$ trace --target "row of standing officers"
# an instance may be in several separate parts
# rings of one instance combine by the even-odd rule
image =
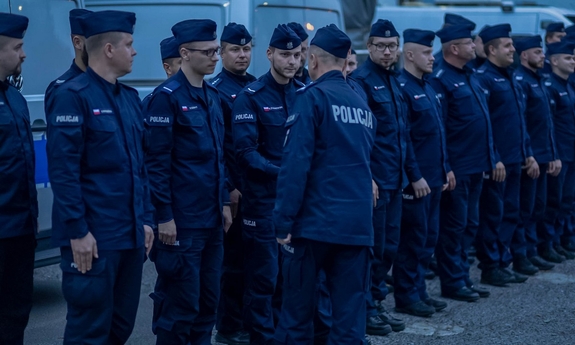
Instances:
[[[140,103],[137,92],[116,79],[129,73],[135,53],[132,36],[136,16],[130,12],[72,10],[69,18],[76,55],[70,69],[48,86],[45,98],[50,182],[54,193],[53,242],[62,249],[62,287],[68,306],[64,343],[122,344],[132,332],[139,298],[142,265],[148,254],[157,269],[152,328],[159,344],[209,344],[215,323],[218,330],[216,340],[226,343],[341,344],[365,342],[364,333],[380,335],[406,328],[404,322],[387,312],[381,302],[387,297],[386,273],[393,267],[396,311],[426,317],[448,305],[427,295],[424,275],[435,251],[443,297],[472,302],[490,293],[470,280],[467,253],[474,240],[484,283],[498,286],[527,279],[521,274],[551,268],[549,262],[571,255],[574,187],[569,175],[575,150],[574,93],[567,79],[573,71],[573,44],[567,39],[547,45],[551,78],[546,82],[536,73],[543,67],[542,38],[535,36],[513,43],[509,24],[483,28],[480,33],[487,59],[475,72],[467,65],[476,58],[471,25],[462,17],[437,32],[444,55],[434,71],[432,49],[435,32],[411,29],[404,31],[404,70],[395,72],[400,36],[390,21],[379,20],[371,28],[368,60],[346,79],[351,41],[334,25],[319,29],[312,41],[299,23],[277,26],[267,49],[270,71],[258,79],[248,74],[252,38],[243,25],[228,23],[218,43],[215,21],[186,20],[173,26],[173,36],[161,42],[163,66],[170,77]],[[2,81],[0,103],[3,173],[13,181],[1,188],[3,228],[1,235],[2,294],[3,342],[20,344],[31,304],[34,236],[37,215],[33,148],[26,102],[14,87]],[[24,57],[22,41],[28,22],[25,17],[1,13],[0,36],[0,81],[19,73]],[[209,84],[203,78],[213,73],[220,54],[224,68]],[[515,49],[520,55],[522,66],[511,71]]]

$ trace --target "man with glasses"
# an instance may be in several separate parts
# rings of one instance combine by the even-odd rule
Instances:
[[[216,341],[228,344],[236,344],[249,343],[249,335],[244,330],[241,314],[243,307],[244,283],[244,255],[242,236],[242,216],[240,210],[242,183],[239,169],[236,162],[232,133],[232,111],[233,103],[242,89],[250,83],[257,79],[246,71],[250,65],[252,49],[252,37],[243,24],[230,23],[224,27],[221,39],[221,48],[222,70],[210,83],[217,88],[222,102],[225,128],[224,151],[227,168],[229,174],[227,188],[230,193],[230,203],[234,222],[224,238],[224,260],[221,291],[221,298],[219,303]]]
[[[157,344],[210,344],[220,292],[220,275],[223,258],[223,236],[231,224],[231,213],[229,205],[229,194],[225,186],[224,149],[224,120],[217,90],[204,80],[205,76],[214,72],[220,48],[216,39],[216,23],[208,18],[181,21],[171,28],[179,47],[182,62],[180,71],[155,89],[149,100],[145,109],[150,141],[146,162],[149,171],[152,200],[156,209],[158,228],[158,237],[150,259],[155,263],[158,276],[154,291],[151,295],[154,302],[153,330],[157,337]]]
[[[415,191],[427,194],[429,187],[414,163],[413,151],[408,148],[409,137],[406,126],[406,107],[397,77],[397,73],[390,69],[396,60],[399,46],[399,34],[390,21],[380,19],[372,26],[367,45],[369,56],[366,62],[353,73],[354,78],[361,86],[367,95],[369,105],[377,119],[377,131],[371,161],[371,168],[373,176],[374,193],[378,198],[373,214],[374,240],[374,258],[371,271],[371,292],[367,299],[367,335],[385,335],[392,330],[401,332],[405,327],[405,323],[389,314],[383,306],[382,302],[388,294],[385,278],[393,263],[399,243],[402,201],[402,189],[409,183],[403,179],[404,167]]]
[[[242,175],[242,204],[246,283],[244,299],[244,326],[250,334],[250,344],[272,344],[275,327],[274,313],[276,312],[272,306],[279,268],[278,257],[279,248],[271,219],[276,197],[276,183],[282,156],[282,150],[286,133],[285,123],[295,101],[295,91],[303,85],[293,79],[300,65],[301,51],[301,40],[288,26],[281,24],[274,30],[267,51],[267,56],[271,66],[270,70],[256,81],[246,86],[239,94],[233,105],[232,118],[233,138],[238,167]]]
[[[469,279],[469,265],[467,261],[467,251],[473,242],[478,226],[478,207],[484,172],[493,170],[493,176],[498,181],[503,181],[505,177],[505,169],[499,162],[496,169],[489,113],[484,94],[472,70],[466,64],[475,58],[475,46],[472,39],[470,26],[464,24],[446,27],[436,33],[442,43],[443,58],[430,80],[442,103],[442,114],[445,128],[448,156],[448,189],[442,194],[440,210],[440,229],[438,243],[435,253],[437,258],[438,272],[441,282],[441,290],[444,297],[465,301],[475,301],[482,297],[489,297],[489,291],[478,287]]]

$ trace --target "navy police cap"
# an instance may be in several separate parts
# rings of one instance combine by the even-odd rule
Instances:
[[[537,35],[532,35],[534,36],[523,37],[518,39],[514,41],[514,45],[517,52],[517,54],[520,54],[524,51],[534,48],[542,48],[542,40],[541,36]]]
[[[476,26],[476,24],[472,21],[460,15],[452,13],[445,13],[444,18],[444,25],[467,25],[469,26],[471,31],[475,30]]]
[[[484,28],[479,34],[479,35],[484,43],[488,43],[490,41],[500,38],[507,38],[511,37],[511,24],[500,24]]]
[[[240,45],[245,45],[251,42],[252,37],[244,25],[238,24],[232,22],[224,27],[220,40],[231,44]]]
[[[188,42],[211,41],[217,39],[217,25],[215,21],[208,19],[189,19],[191,20],[186,20],[176,23],[171,29],[173,34],[176,39],[178,45],[180,45]]]
[[[547,33],[560,32],[565,32],[565,27],[563,22],[554,22],[547,25],[546,30]]]
[[[406,29],[403,33],[403,37],[404,43],[414,43],[422,45],[429,47],[432,47],[434,42],[435,37],[435,33],[433,31],[416,29]]]
[[[467,24],[456,24],[458,25],[453,25],[445,27],[435,33],[440,39],[442,44],[448,42],[452,41],[457,39],[472,38],[471,31],[471,27]]]
[[[133,34],[136,20],[135,13],[131,12],[107,10],[105,11],[92,12],[84,15],[79,18],[81,29],[83,32],[85,37],[88,38],[92,36],[109,32],[123,32]]]
[[[291,22],[287,24],[298,36],[302,42],[306,40],[309,36],[308,34],[302,25],[296,22]]]
[[[161,58],[163,60],[171,58],[180,58],[179,47],[176,40],[174,36],[167,38],[166,38],[160,42]]]
[[[575,43],[572,42],[568,40],[564,40],[566,41],[555,42],[547,45],[547,50],[546,54],[549,56],[557,54],[563,54],[574,55]]]
[[[372,25],[370,33],[370,37],[399,37],[399,34],[395,28],[392,22],[388,20],[379,19],[377,22]]]
[[[351,41],[349,37],[343,32],[334,24],[329,25],[319,29],[310,43],[310,45],[314,45],[322,49],[328,53],[336,57],[346,59],[351,47]]]
[[[1,12],[0,13],[0,35],[20,39],[24,38],[28,25],[29,20],[27,17],[19,15]]]
[[[71,31],[72,36],[73,35],[77,35],[84,36],[84,33],[81,26],[80,21],[80,17],[92,12],[92,11],[87,10],[83,9],[72,9],[69,13],[69,19]]]
[[[297,34],[290,28],[285,24],[279,24],[274,30],[272,36],[270,40],[269,46],[279,49],[286,50],[290,50],[296,48],[301,45],[301,40]]]
[[[353,49],[351,49],[351,55],[357,55],[357,52]]]

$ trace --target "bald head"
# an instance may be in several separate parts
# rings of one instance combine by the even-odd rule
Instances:
[[[327,72],[334,70],[342,71],[343,72],[345,68],[347,59],[340,58],[333,55],[327,52],[321,48],[315,45],[311,45],[309,49],[309,55],[308,70],[310,74],[311,80],[316,80],[320,77]]]

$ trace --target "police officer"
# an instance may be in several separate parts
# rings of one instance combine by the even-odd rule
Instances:
[[[549,270],[555,266],[540,257],[537,250],[539,239],[536,228],[536,224],[542,221],[545,213],[547,194],[547,173],[555,177],[561,172],[561,161],[558,156],[554,134],[553,124],[548,92],[543,79],[539,72],[543,66],[545,56],[543,52],[542,41],[540,35],[535,35],[516,40],[515,47],[522,64],[516,69],[515,78],[521,87],[525,98],[525,119],[526,127],[530,137],[533,154],[539,165],[540,175],[536,180],[530,177],[527,170],[522,169],[520,196],[520,211],[521,217],[514,235],[511,248],[513,255],[513,270],[523,274],[533,274],[540,270]]]
[[[485,25],[474,38],[474,39],[476,58],[470,61],[467,66],[471,67],[475,72],[484,64],[487,59],[487,57],[484,49],[484,45],[483,41],[481,37],[481,32],[489,27],[489,25]]]
[[[162,63],[163,68],[168,78],[169,78],[176,74],[180,69],[182,60],[179,51],[179,46],[174,36],[172,36],[162,40],[160,43],[160,48]]]
[[[278,327],[280,336],[276,335],[276,344],[311,344],[313,336],[314,293],[319,270],[324,268],[333,304],[333,324],[327,344],[361,344],[364,340],[365,320],[360,316],[365,314],[365,280],[369,272],[370,247],[373,243],[373,232],[370,220],[373,204],[371,186],[370,155],[374,139],[376,121],[366,102],[348,86],[342,73],[351,44],[350,39],[333,24],[318,30],[310,46],[309,70],[314,83],[300,90],[286,123],[287,132],[278,182],[278,194],[273,218],[278,242],[282,244],[284,287],[282,311]]]
[[[144,161],[144,123],[137,91],[118,82],[118,78],[131,72],[133,58],[136,54],[132,36],[135,19],[135,13],[116,11],[101,11],[87,14],[80,19],[90,63],[86,72],[60,86],[54,97],[53,105],[48,115],[47,152],[50,181],[54,195],[52,222],[52,241],[61,248],[62,289],[68,308],[64,344],[92,343],[96,344],[124,344],[129,337],[134,325],[139,300],[143,262],[152,245],[153,239],[152,225],[153,213],[149,197],[148,182]]]
[[[379,198],[373,214],[374,238],[374,260],[372,264],[371,293],[368,297],[367,334],[384,335],[390,332],[388,325],[396,332],[405,329],[405,323],[388,313],[381,302],[388,293],[384,278],[394,262],[400,235],[402,189],[408,183],[403,178],[403,171],[405,167],[410,182],[416,182],[413,186],[418,192],[429,188],[416,165],[412,167],[408,162],[414,163],[413,152],[407,150],[409,136],[406,129],[406,107],[397,77],[397,73],[390,69],[396,60],[399,48],[399,34],[389,20],[379,20],[372,25],[367,45],[369,56],[366,62],[354,72],[354,79],[360,84],[367,95],[369,105],[377,119],[377,131],[371,165],[375,187]]]
[[[75,56],[70,68],[62,75],[50,83],[46,90],[45,94],[44,105],[46,114],[51,112],[51,107],[53,100],[53,95],[56,89],[64,83],[85,72],[88,64],[88,57],[85,46],[85,38],[82,27],[80,24],[80,17],[92,12],[84,9],[72,9],[69,14],[69,19],[71,31],[71,37],[74,50]]]
[[[563,22],[552,22],[546,27],[545,44],[547,46],[552,43],[559,42],[567,35],[564,24]],[[544,78],[549,78],[552,72],[552,70],[549,59],[545,59],[543,68],[541,72]]]
[[[556,142],[559,158],[562,162],[562,168],[560,174],[556,177],[548,176],[548,189],[547,206],[544,220],[540,225],[540,243],[539,252],[542,258],[552,262],[562,262],[564,258],[571,259],[575,258],[575,254],[566,250],[562,245],[569,239],[564,236],[564,228],[572,211],[574,194],[575,173],[575,92],[572,85],[568,81],[569,76],[573,73],[575,64],[573,54],[574,44],[568,41],[562,41],[549,44],[547,53],[549,57],[552,73],[546,84],[550,94]]]
[[[238,212],[241,195],[241,175],[235,159],[235,151],[233,147],[232,126],[232,109],[235,98],[246,85],[257,79],[246,71],[251,63],[252,43],[252,37],[242,24],[230,23],[224,27],[221,38],[221,56],[223,67],[220,73],[211,81],[212,85],[218,89],[222,103],[225,127],[224,150],[225,159],[229,174],[227,188],[230,193],[231,210],[234,221],[224,239],[224,260],[220,302],[218,308],[218,314],[216,342],[234,344],[249,343],[249,334],[244,331],[242,316],[244,289],[244,256],[242,236],[242,219],[241,212]]]
[[[489,285],[503,286],[508,283],[521,283],[527,280],[526,276],[507,268],[512,260],[510,247],[514,232],[520,219],[519,196],[522,168],[533,179],[539,178],[539,166],[534,158],[525,125],[523,95],[521,87],[514,78],[513,71],[509,66],[513,63],[513,58],[515,51],[511,37],[511,26],[507,24],[500,24],[489,27],[480,33],[488,59],[483,66],[478,69],[477,76],[485,92],[492,126],[493,140],[496,150],[497,160],[505,166],[506,176],[505,181],[499,181],[489,174],[485,174],[480,202],[480,220],[476,243],[477,257],[481,262],[481,282]]]
[[[358,68],[357,54],[355,50],[351,49],[350,54],[348,57],[346,65],[345,74],[347,76],[348,76],[354,71]]]
[[[483,179],[483,172],[493,169],[498,180],[503,181],[506,172],[502,164],[496,166],[489,114],[484,94],[472,69],[465,65],[475,57],[475,50],[469,25],[455,25],[442,29],[436,33],[441,40],[444,59],[439,65],[430,80],[441,101],[449,161],[448,174],[448,190],[442,194],[440,210],[440,229],[438,243],[435,253],[437,258],[438,272],[441,282],[442,296],[456,300],[475,301],[482,297],[489,297],[489,291],[474,285],[469,276],[469,265],[467,261],[467,251],[474,240],[478,224],[478,205]]]
[[[403,191],[402,219],[400,239],[397,256],[393,266],[394,292],[396,311],[417,316],[428,316],[447,307],[447,303],[430,298],[426,291],[425,274],[436,246],[439,229],[439,208],[442,189],[447,187],[446,182],[447,171],[446,166],[447,160],[444,130],[439,100],[435,92],[423,76],[432,72],[434,58],[433,53],[434,31],[408,29],[403,32],[404,42],[403,51],[404,67],[399,78],[407,105],[409,131],[418,167],[430,187],[426,190],[416,193],[410,184]]]
[[[8,76],[21,73],[21,66],[26,56],[23,49],[23,38],[28,25],[28,17],[6,13],[0,13],[0,172],[2,179],[0,186],[0,221],[2,225],[0,232],[0,320],[0,344],[23,344],[24,332],[32,305],[34,258],[36,242],[35,238],[38,214],[37,193],[35,185],[35,163],[33,139],[30,124],[30,117],[26,101],[16,88],[9,84],[6,80]]]
[[[296,22],[291,22],[286,25],[294,31],[301,41],[301,62],[297,72],[294,78],[300,82],[305,85],[310,84],[311,80],[308,70],[306,69],[307,53],[309,45],[308,40],[309,36],[304,27],[300,24]]]
[[[472,21],[460,15],[452,13],[445,13],[444,18],[444,23],[442,29],[450,26],[457,25],[467,25],[471,31],[475,30],[476,24]],[[439,64],[443,59],[443,55],[441,51],[440,51],[434,55],[435,60],[434,62],[433,69],[435,70]]]
[[[158,276],[154,291],[151,295],[154,302],[153,330],[157,337],[157,344],[210,344],[212,330],[215,324],[220,284],[220,272],[223,259],[223,233],[231,224],[231,213],[229,205],[229,195],[225,187],[225,175],[223,145],[224,139],[224,120],[217,90],[204,80],[205,76],[213,73],[220,48],[216,38],[216,22],[206,19],[180,21],[171,28],[177,42],[182,60],[181,69],[172,77],[157,87],[144,108],[149,129],[150,143],[146,160],[149,172],[152,200],[156,208],[158,225],[158,238],[151,258],[155,264]]]
[[[232,117],[233,139],[236,152],[237,163],[242,175],[242,193],[243,235],[245,259],[246,288],[244,298],[244,326],[250,334],[250,344],[272,344],[274,335],[274,314],[272,303],[279,269],[278,262],[279,247],[276,241],[271,218],[276,195],[276,183],[282,156],[282,147],[286,131],[284,125],[294,103],[296,89],[304,85],[293,79],[300,63],[301,47],[301,39],[286,25],[278,25],[272,35],[267,52],[267,56],[271,66],[270,70],[256,81],[247,85],[238,95],[233,106]]]

